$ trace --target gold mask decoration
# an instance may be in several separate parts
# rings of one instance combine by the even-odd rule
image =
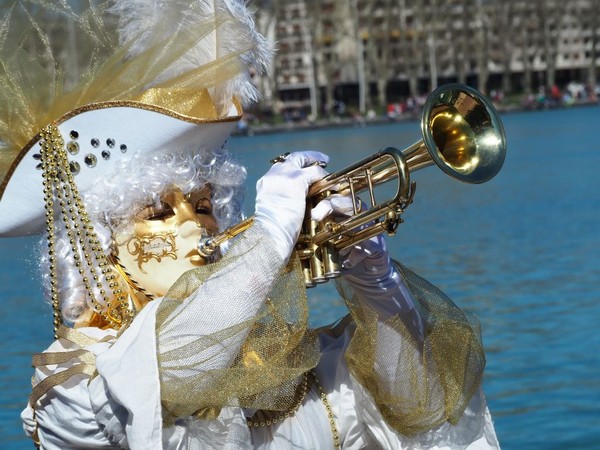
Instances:
[[[174,282],[185,272],[208,262],[198,254],[196,248],[199,238],[214,234],[219,230],[212,212],[210,189],[208,186],[185,195],[176,186],[168,190],[161,196],[159,204],[145,207],[135,215],[132,231],[121,231],[116,233],[114,238],[118,253],[118,262],[131,279],[145,291],[153,296],[163,296]]]
[[[132,256],[136,256],[139,269],[146,274],[141,265],[153,258],[160,262],[165,257],[170,257],[175,260],[177,259],[177,249],[175,240],[176,236],[174,231],[138,236],[133,236],[127,246],[127,250]]]

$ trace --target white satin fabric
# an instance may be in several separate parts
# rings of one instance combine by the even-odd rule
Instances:
[[[161,422],[160,388],[154,328],[154,316],[159,300],[143,310],[128,330],[112,344],[107,342],[87,347],[97,354],[98,376],[89,381],[86,375],[75,376],[66,383],[54,388],[36,404],[35,409],[43,449],[89,448],[178,449],[333,449],[333,438],[325,407],[314,386],[294,416],[274,426],[250,429],[246,425],[245,412],[238,408],[225,408],[217,420],[206,421],[189,418],[181,420],[173,427],[162,429]],[[352,332],[350,325],[341,337],[321,336],[323,355],[316,370],[319,381],[327,393],[344,449],[489,449],[499,448],[490,416],[481,389],[473,398],[461,421],[455,426],[445,424],[430,432],[410,438],[399,434],[386,425],[370,396],[350,375],[345,364],[343,354]],[[88,328],[79,330],[97,339],[110,335],[114,337],[114,332]],[[31,407],[22,412],[26,431],[31,434],[34,428]],[[79,347],[61,340],[52,344],[48,351],[72,350]],[[60,368],[36,371],[37,382]]]

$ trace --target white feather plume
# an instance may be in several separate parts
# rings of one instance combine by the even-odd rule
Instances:
[[[226,107],[234,96],[244,104],[256,101],[259,95],[251,80],[252,71],[260,73],[266,69],[271,57],[272,48],[265,38],[257,31],[252,17],[243,0],[117,0],[111,10],[118,18],[120,44],[129,46],[129,56],[133,57],[156,45],[163,45],[177,38],[177,34],[203,26],[211,31],[203,37],[188,51],[157,78],[156,83],[176,77],[196,68],[208,65],[224,58],[236,58],[241,65],[241,69],[235,77],[225,80],[216,80],[216,86],[210,91],[217,106]]]

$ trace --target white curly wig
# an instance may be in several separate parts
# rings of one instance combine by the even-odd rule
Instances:
[[[132,226],[134,214],[147,205],[159,202],[161,194],[172,185],[178,186],[185,194],[209,184],[212,192],[213,213],[221,230],[229,227],[243,218],[243,186],[246,176],[245,168],[233,161],[227,150],[222,148],[195,153],[188,152],[149,157],[138,155],[117,165],[111,176],[101,178],[82,198],[103,250],[107,256],[113,252],[112,231]],[[67,323],[73,323],[86,310],[93,307],[77,269],[67,232],[58,214],[55,219],[57,230],[55,246],[59,294],[63,319]],[[48,253],[44,251],[47,247],[43,241],[40,263],[45,290],[49,293],[50,281]]]

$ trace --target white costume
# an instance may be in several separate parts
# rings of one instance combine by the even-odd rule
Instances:
[[[156,300],[145,307],[126,331],[117,340],[115,332],[88,328],[77,329],[97,342],[84,347],[96,355],[97,376],[76,375],[67,382],[55,387],[35,404],[35,416],[39,427],[38,432],[43,448],[60,449],[73,445],[89,448],[110,448],[115,445],[127,448],[201,449],[205,448],[334,449],[332,431],[325,407],[315,386],[311,387],[302,404],[292,416],[270,426],[248,428],[246,419],[252,412],[236,407],[224,407],[216,420],[183,418],[173,426],[163,429],[161,416],[160,379],[173,383],[192,374],[183,374],[164,368],[160,372],[157,354],[163,347],[167,352],[170,345],[181,345],[177,324],[158,331],[158,343],[155,337],[156,312],[161,300]],[[316,370],[317,377],[326,394],[340,438],[341,447],[345,449],[376,448],[499,448],[490,415],[480,388],[472,398],[466,411],[457,426],[445,423],[428,432],[410,437],[402,435],[387,425],[370,395],[350,374],[343,355],[355,328],[350,323],[337,335],[324,332],[319,335],[322,355]],[[216,323],[225,302],[232,311],[238,308],[229,301],[236,298],[231,285],[258,298],[263,294],[255,289],[272,280],[273,274],[253,274],[264,279],[240,278],[235,272],[256,265],[258,255],[273,257],[269,234],[259,228],[230,250],[244,255],[235,262],[240,266],[206,281],[196,294],[180,306],[186,313],[178,318],[186,317],[194,322],[193,329],[201,334],[203,329],[214,330],[232,323]],[[382,315],[410,311],[412,307],[410,293],[400,282],[396,287],[398,301],[388,304]],[[224,348],[219,355],[190,355],[199,371],[211,369],[202,366],[202,361],[209,361],[213,364],[227,364],[237,347]],[[65,363],[37,368],[35,378],[37,384],[49,375],[83,363],[76,358]],[[47,351],[52,352],[72,351],[82,347],[66,338],[57,340]],[[383,335],[393,340],[391,346],[382,341],[382,354],[396,351],[402,344],[400,336]],[[35,431],[32,408],[28,407],[22,414],[29,434]],[[251,315],[258,305],[247,297],[249,308],[239,308],[239,313]],[[251,253],[246,253],[243,242],[258,242]],[[233,318],[229,320],[245,320],[246,316]],[[229,283],[229,275],[238,285]],[[239,284],[245,281],[252,285]]]

